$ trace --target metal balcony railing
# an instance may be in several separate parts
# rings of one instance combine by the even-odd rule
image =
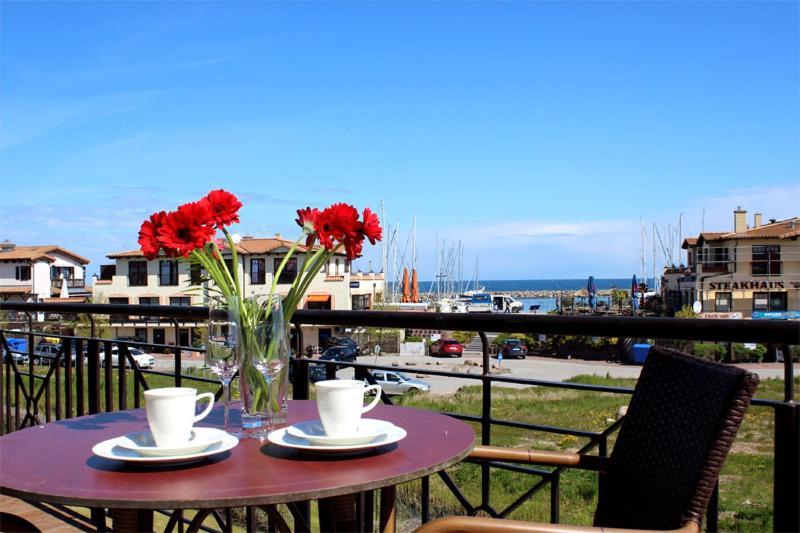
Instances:
[[[128,347],[145,343],[98,338],[101,317],[120,315],[150,316],[173,324],[177,336],[182,321],[200,322],[208,317],[207,307],[16,303],[0,302],[0,309],[16,320],[15,330],[0,329],[0,343],[8,351],[7,335],[27,338],[28,364],[19,364],[9,356],[0,367],[0,429],[5,432],[58,419],[140,406],[141,391],[148,389],[148,376],[167,376],[177,386],[190,382],[217,383],[213,380],[182,373],[182,359],[188,351],[202,351],[192,347],[159,345],[154,348],[168,350],[173,354],[174,372],[138,369],[128,353]],[[301,326],[306,325],[476,331],[482,340],[482,372],[478,374],[457,373],[423,368],[406,369],[415,373],[471,380],[482,386],[481,415],[447,414],[479,424],[481,444],[491,445],[494,428],[508,427],[582,437],[589,441],[579,452],[607,455],[609,439],[621,424],[619,419],[600,432],[545,426],[495,418],[492,414],[492,384],[509,383],[628,395],[632,389],[565,382],[555,382],[491,374],[490,346],[485,332],[506,332],[557,335],[721,341],[726,342],[754,342],[784,346],[800,344],[800,328],[796,322],[772,321],[533,315],[305,310],[296,312],[293,322],[298,332],[297,348],[304,346]],[[790,356],[784,362],[784,400],[754,399],[753,404],[773,410],[775,429],[773,440],[774,466],[773,510],[775,531],[800,531],[800,407],[793,398],[793,368]],[[559,485],[561,469],[550,471],[499,464],[481,465],[481,502],[471,503],[447,473],[439,474],[469,515],[482,512],[503,518],[543,488],[550,488],[550,519],[559,522]],[[502,511],[492,507],[490,471],[492,467],[530,474],[533,480],[530,489]],[[293,361],[293,398],[309,398],[309,364],[326,364],[328,377],[334,377],[337,366],[353,367],[358,379],[372,380],[369,370],[394,368],[360,363],[330,363],[296,357]],[[39,314],[64,317],[87,316],[89,336],[68,336],[36,331],[33,317]],[[59,353],[44,370],[34,366],[34,345],[43,336],[61,338]],[[420,507],[423,522],[429,520],[429,479],[421,480]],[[718,499],[715,495],[709,506],[706,527],[710,532],[717,529]],[[121,360],[128,359],[132,366],[111,367],[111,345],[118,345]],[[133,405],[128,403],[127,377],[133,374]],[[44,414],[38,411],[44,401]]]

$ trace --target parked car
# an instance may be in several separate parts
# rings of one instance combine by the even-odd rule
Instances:
[[[309,378],[309,382],[314,383],[327,379],[326,370],[326,366],[317,364],[309,364],[308,370]],[[289,365],[289,378],[290,382],[294,384],[294,365]]]
[[[149,369],[154,367],[155,363],[155,359],[152,355],[134,347],[128,347],[128,351],[139,368]],[[115,345],[111,350],[111,356],[112,366],[117,367],[119,364],[119,347]],[[103,348],[100,351],[100,365],[105,368],[106,362]],[[127,367],[131,366],[126,362]]]
[[[324,365],[309,365],[309,378],[310,382],[315,383],[319,381],[322,381],[327,379],[326,369]]]
[[[323,343],[324,348],[329,348],[339,346],[348,346],[353,348],[356,352],[356,356],[360,356],[361,352],[360,348],[355,340],[349,337],[337,337],[333,336],[327,338]]]
[[[429,352],[431,356],[435,355],[440,356],[447,355],[451,356],[462,357],[464,347],[457,340],[451,339],[439,339],[430,346]]]
[[[320,357],[319,360],[350,362],[355,362],[358,354],[355,347],[346,345],[339,345],[341,346],[336,346],[326,349]]]
[[[515,358],[524,359],[527,354],[527,347],[521,339],[515,338],[507,338],[501,349],[501,352],[504,358]]]
[[[401,372],[393,371],[373,370],[371,373],[378,385],[380,385],[385,394],[390,395],[404,394],[406,392],[414,390],[421,391],[429,391],[431,385],[421,380],[415,379]]]
[[[34,349],[34,363],[40,365],[47,364],[49,365],[57,356],[61,345],[41,342]],[[72,355],[73,363],[75,359],[75,354],[73,351]]]

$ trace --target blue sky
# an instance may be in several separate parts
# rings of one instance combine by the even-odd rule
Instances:
[[[135,248],[138,226],[152,211],[171,208],[223,186],[245,201],[239,233],[295,236],[294,209],[343,201],[377,209],[384,199],[389,227],[397,227],[398,257],[409,262],[408,233],[416,213],[418,260],[422,280],[433,277],[436,241],[463,242],[467,276],[478,254],[483,279],[626,277],[640,271],[641,219],[650,235],[656,223],[665,242],[681,216],[683,234],[731,229],[736,205],[777,219],[800,215],[800,68],[797,2],[484,2],[388,3],[2,2],[0,8],[0,238],[23,244],[60,244],[92,259],[92,273],[110,252]],[[380,269],[380,249],[373,249],[356,267]]]

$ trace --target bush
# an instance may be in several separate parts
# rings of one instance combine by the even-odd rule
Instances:
[[[726,351],[725,346],[714,343],[695,343],[693,349],[694,355],[703,359],[718,361],[724,358]]]
[[[744,344],[738,343],[733,345],[733,358],[734,362],[750,362],[757,363],[763,361],[767,351],[767,347],[758,343],[754,349],[745,348]]]

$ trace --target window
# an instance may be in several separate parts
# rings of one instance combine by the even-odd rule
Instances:
[[[774,293],[769,293],[769,303],[770,311],[788,311],[787,302],[787,292],[776,292]]]
[[[166,286],[173,286],[178,284],[178,266],[177,261],[160,261],[159,270],[159,285]]]
[[[122,304],[126,305],[129,303],[129,299],[126,297],[109,297],[109,304]],[[128,315],[111,315],[109,318],[110,321],[113,322],[123,321],[128,319]]]
[[[189,306],[191,305],[190,301],[190,297],[170,297],[169,299],[171,307],[172,306]]]
[[[752,248],[752,275],[781,275],[782,266],[780,252],[780,245],[754,245]]]
[[[200,265],[192,264],[190,267],[190,285],[196,286],[202,284],[202,271]]]
[[[351,299],[352,299],[352,310],[366,310],[370,309],[370,295],[353,295]]]
[[[159,305],[160,301],[159,302],[159,297],[140,297],[139,300],[139,305]]]
[[[232,276],[236,276],[238,274],[238,270],[234,268],[232,257],[228,259],[225,259],[224,261],[227,267],[228,271]]]
[[[715,310],[718,312],[730,312],[732,305],[732,300],[730,292],[717,292],[715,298]]]
[[[351,261],[347,260],[346,262],[345,260],[345,273],[349,273],[351,270]]]
[[[74,267],[65,267],[51,266],[51,280],[58,280],[63,278],[66,279],[72,279],[74,274]]]
[[[252,258],[250,263],[251,284],[265,284],[265,259],[261,258]]]
[[[143,328],[135,328],[134,333],[134,338],[138,341],[143,342],[147,342],[147,329]]]
[[[105,280],[111,280],[116,274],[116,265],[100,265],[100,279]]]
[[[286,264],[278,279],[278,284],[292,284],[297,276],[297,258],[291,258]],[[281,258],[274,258],[274,271],[276,273],[283,259]]]
[[[128,280],[129,286],[147,286],[147,261],[130,261],[128,266],[129,266]]]
[[[29,281],[31,278],[31,266],[27,265],[21,266],[16,266],[15,273],[15,279],[19,281]]]
[[[754,292],[753,295],[753,311],[764,311],[769,310],[769,293],[763,292]]]

